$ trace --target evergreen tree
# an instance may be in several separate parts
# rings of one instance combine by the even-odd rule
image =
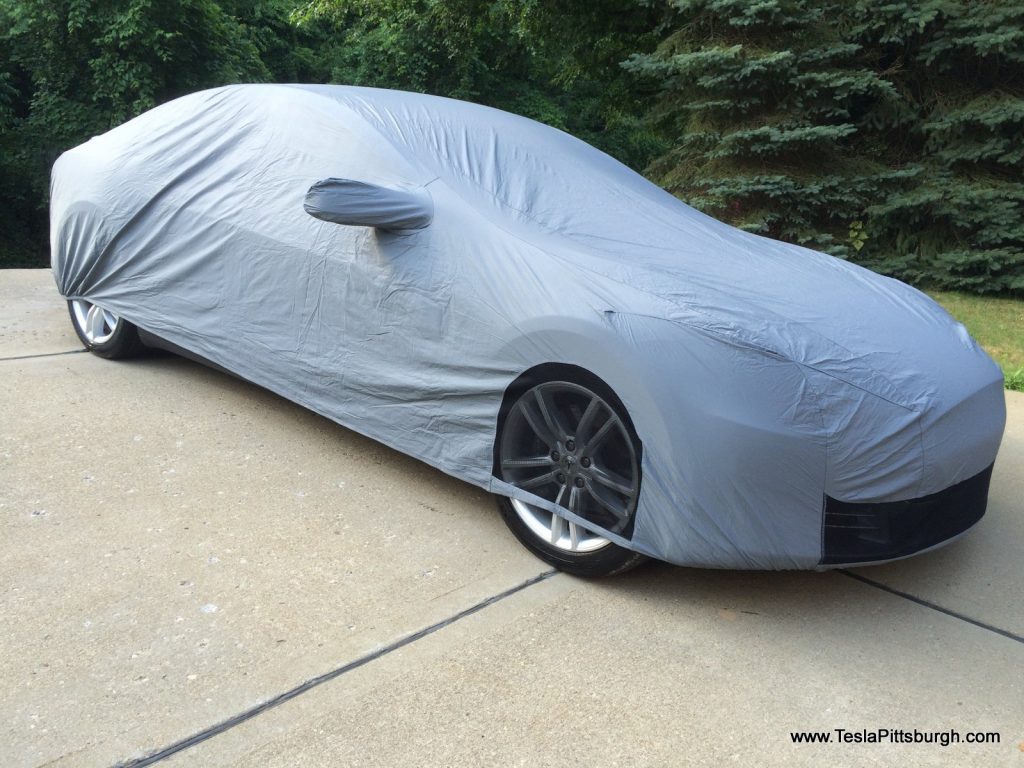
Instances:
[[[868,265],[911,281],[982,292],[1024,290],[1024,5],[1012,0],[981,2],[934,0],[923,3],[864,2],[857,6],[851,35],[878,53],[877,65],[898,91],[911,118],[891,127],[882,137],[893,146],[896,158],[911,175],[898,192],[880,199],[869,211],[872,237],[892,249],[874,248]]]
[[[1024,7],[1015,0],[484,0],[0,0],[0,263],[24,262],[30,249],[46,254],[46,199],[50,165],[59,152],[174,96],[222,83],[267,80],[353,83],[431,92],[498,106],[560,127],[611,153],[697,207],[749,230],[815,247],[914,282],[985,292],[1024,290]]]
[[[843,38],[838,20],[844,3],[795,0],[677,0],[667,22],[673,30],[653,54],[632,56],[625,64],[630,70],[661,82],[662,95],[652,117],[674,146],[648,169],[653,179],[693,205],[744,229],[849,257],[864,247],[866,210],[877,198],[877,193],[901,177],[880,156],[886,149],[866,127],[871,121],[889,120],[900,111],[893,85],[863,63],[862,46]]]
[[[654,53],[630,57],[626,67],[660,85],[661,96],[652,118],[674,145],[648,168],[651,177],[690,203],[746,229],[824,250],[915,282],[985,292],[1024,288],[1024,186],[1021,173],[1024,7],[1011,0],[927,0],[922,2],[799,0],[673,0],[663,19],[670,32]]]

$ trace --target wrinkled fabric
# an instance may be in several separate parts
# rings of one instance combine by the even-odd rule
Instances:
[[[425,190],[387,188],[347,179],[324,179],[311,186],[304,200],[304,210],[315,218],[337,224],[378,228],[388,230],[422,229],[431,222],[433,210],[431,198]]]
[[[492,476],[494,443],[502,397],[512,381],[535,366],[553,362],[583,367],[606,382],[626,406],[642,444],[642,481],[632,539],[607,534],[616,543],[673,563],[714,567],[811,568],[821,563],[823,497],[855,502],[897,501],[938,492],[980,472],[995,460],[1005,419],[1001,372],[959,324],[918,290],[826,255],[743,232],[695,211],[608,156],[560,131],[491,108],[420,94],[341,86],[244,85],[204,91],[162,105],[60,156],[52,175],[51,238],[53,273],[63,297],[88,299],[164,339],[306,407],[475,485],[552,509],[555,505]]]

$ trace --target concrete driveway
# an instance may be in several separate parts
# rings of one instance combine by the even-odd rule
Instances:
[[[889,566],[825,573],[755,573],[694,570],[655,564],[610,581],[586,582],[548,571],[506,532],[488,495],[243,382],[169,355],[115,363],[82,352],[47,270],[0,271],[0,765],[394,766],[493,765],[554,766],[713,765],[1024,765],[1024,396],[1008,392],[1009,424],[993,480],[989,513],[976,529],[946,549]],[[855,738],[880,730],[957,733],[961,743],[840,743],[837,728]],[[793,731],[828,731],[829,744],[795,744]],[[973,733],[998,733],[999,743],[965,743]]]

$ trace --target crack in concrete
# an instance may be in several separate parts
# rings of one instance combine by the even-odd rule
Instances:
[[[197,733],[154,751],[143,757],[118,762],[113,768],[140,768],[151,765],[227,731],[322,684],[330,681],[432,634],[487,607],[556,575],[559,571],[549,570],[508,589],[487,598],[451,616],[362,656],[340,667],[306,681],[253,707]]]
[[[970,617],[932,602],[852,572],[840,569],[839,573],[880,590],[905,599],[922,606],[936,611],[1017,642],[1024,644],[1024,637],[979,620]]]
[[[9,357],[0,357],[0,362],[5,361],[13,361],[49,357],[83,353],[87,352],[86,348],[67,351],[35,354]]]

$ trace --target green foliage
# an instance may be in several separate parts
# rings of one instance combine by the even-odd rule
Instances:
[[[315,29],[332,43],[321,50],[330,81],[432,93],[486,104],[531,117],[579,136],[639,169],[666,147],[641,118],[649,98],[631,89],[632,79],[617,63],[635,49],[654,46],[654,14],[635,11],[630,0],[571,1],[553,4],[539,0],[314,0],[293,16],[302,29]]]
[[[654,179],[695,206],[746,229],[824,250],[914,282],[981,292],[1024,290],[1024,6],[1010,0],[926,0],[920,4],[887,0],[674,0],[662,19],[669,32],[653,53],[630,56],[625,66],[658,87],[661,95],[651,117],[673,146],[647,169]]]
[[[480,102],[529,116],[575,134],[638,169],[686,201],[745,229],[817,248],[916,283],[994,294],[1024,290],[1024,6],[1013,0],[466,0],[0,0],[0,265],[43,261],[47,248],[46,198],[50,165],[60,152],[169,98],[205,87],[244,81],[342,82],[422,91]]]
[[[891,197],[877,201],[871,209],[873,231],[891,244],[892,255],[879,248],[868,264],[910,281],[979,292],[1024,291],[1024,6],[1010,0],[971,1],[930,2],[913,8],[899,8],[893,3],[871,3],[862,8],[850,32],[870,44],[916,119],[897,135],[905,166],[915,171],[912,181]]]
[[[245,16],[236,17],[214,0],[0,0],[0,45],[0,187],[6,204],[0,212],[0,253],[30,254],[12,261],[41,262],[46,255],[46,208],[50,167],[60,152],[112,127],[161,102],[198,89],[225,83],[268,80],[275,76],[262,57],[276,57],[275,64],[287,59],[279,33],[286,33],[290,6],[268,1],[244,4]],[[245,20],[262,25],[255,31]]]
[[[1014,371],[1004,373],[1004,385],[1007,390],[1020,391],[1024,392],[1024,366]]]
[[[429,92],[486,103],[536,118],[580,136],[640,169],[666,147],[642,118],[649,96],[632,88],[632,77],[617,65],[631,51],[653,48],[655,12],[635,8],[632,0],[570,0],[556,5],[538,0],[104,0],[0,0],[0,189],[6,205],[0,208],[0,265],[44,262],[46,251],[46,200],[50,166],[60,152],[170,98],[205,87],[244,81],[342,82]]]
[[[867,119],[897,113],[893,85],[864,63],[862,45],[842,37],[842,27],[834,22],[845,6],[841,3],[774,0],[752,3],[735,0],[688,0],[677,3],[667,22],[673,30],[653,54],[632,56],[625,66],[637,73],[661,82],[662,95],[653,117],[673,139],[673,149],[650,166],[653,178],[698,207],[752,231],[821,249],[843,257],[858,255],[869,243],[866,210],[879,190],[890,188],[900,175],[878,157],[877,148],[862,128]]]

